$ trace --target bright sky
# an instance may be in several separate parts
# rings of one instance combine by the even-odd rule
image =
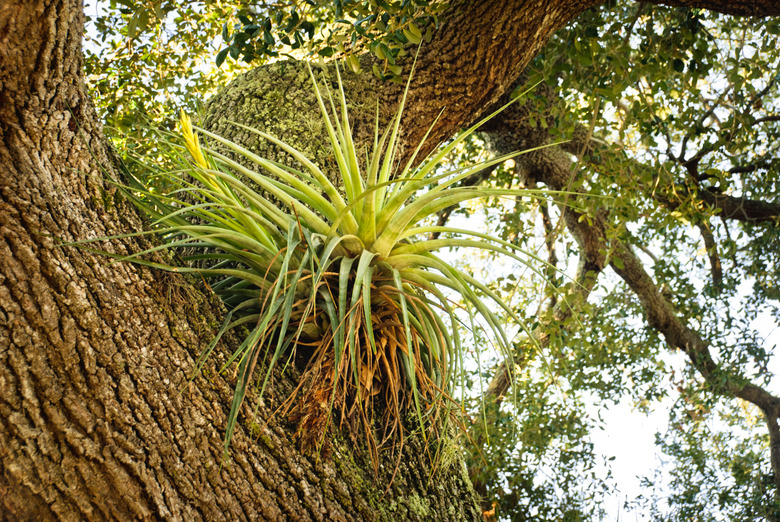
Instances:
[[[652,477],[656,469],[664,467],[661,461],[665,458],[655,445],[655,433],[665,433],[668,425],[668,411],[675,400],[673,396],[658,405],[650,415],[636,411],[628,401],[622,401],[603,415],[607,427],[605,431],[596,430],[591,435],[596,451],[616,458],[612,463],[612,472],[621,492],[613,502],[607,502],[608,520],[616,522],[640,521],[651,520],[646,514],[624,508],[625,501],[635,498],[642,493],[646,493],[640,485],[641,476]],[[770,348],[780,346],[780,329],[768,313],[763,313],[752,324],[765,340],[765,347]],[[768,368],[775,375],[780,374],[780,358],[775,353]],[[687,364],[686,357],[679,352],[673,355],[674,362],[679,365]],[[775,381],[767,388],[777,395],[780,390],[780,382]],[[766,462],[769,463],[769,453],[767,448]]]

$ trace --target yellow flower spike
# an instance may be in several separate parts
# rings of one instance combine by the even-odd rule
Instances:
[[[182,134],[185,140],[185,143],[188,150],[197,164],[206,170],[208,166],[199,145],[199,141],[193,130],[191,120],[182,108],[180,115],[180,123],[182,130]]]

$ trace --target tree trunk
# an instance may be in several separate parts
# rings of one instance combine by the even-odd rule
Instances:
[[[512,0],[505,2],[474,0],[460,0],[452,2],[431,42],[420,48],[409,90],[402,123],[401,149],[405,152],[399,160],[402,165],[414,151],[431,126],[436,122],[418,156],[420,160],[436,146],[477,121],[484,110],[514,88],[517,76],[556,30],[589,7],[600,4],[602,0]],[[328,140],[319,127],[320,116],[305,63],[286,61],[255,69],[235,80],[210,101],[205,125],[214,132],[276,159],[274,150],[230,123],[234,121],[251,126],[261,126],[263,130],[299,148],[322,163],[327,163],[328,153],[321,145]],[[382,124],[395,114],[405,86],[377,80],[369,71],[356,75],[342,68],[342,77],[349,102],[351,123],[358,142],[372,143],[378,106]],[[414,47],[399,63],[408,75],[415,60]],[[370,71],[370,57],[363,56],[363,70]],[[329,69],[328,77],[335,82],[335,74]],[[320,133],[320,143],[311,139]]]
[[[519,75],[555,31],[587,9],[601,5],[604,0],[453,0],[443,16],[440,28],[434,33],[432,42],[422,44],[417,57],[412,47],[407,56],[396,61],[408,74],[417,59],[404,113],[401,147],[405,154],[398,160],[402,165],[434,124],[417,158],[423,159],[427,153],[459,131],[477,122],[487,109],[511,92]],[[263,130],[301,149],[313,158],[325,163],[329,154],[321,147],[327,137],[322,136],[320,143],[311,140],[318,131],[319,112],[304,62],[285,61],[256,69],[236,79],[210,101],[205,126],[222,136],[273,157],[275,151],[230,123],[234,121],[251,126],[262,124]],[[379,81],[368,72],[355,75],[342,68],[345,90],[350,103],[350,115],[357,142],[371,143],[378,106],[382,123],[395,113],[405,86]],[[773,0],[654,0],[660,4],[710,9],[727,14],[771,16],[780,14],[780,4]],[[363,70],[370,71],[370,57],[362,56]]]
[[[86,95],[81,76],[82,6],[77,2],[11,2],[0,7],[0,195],[0,518],[15,520],[90,520],[135,518],[293,520],[427,520],[433,517],[452,520],[474,520],[480,516],[462,461],[441,466],[434,477],[429,477],[430,464],[420,447],[408,447],[389,491],[383,495],[397,462],[388,454],[375,481],[370,462],[334,437],[331,458],[303,457],[291,439],[292,427],[266,413],[275,403],[270,396],[259,412],[262,420],[252,430],[238,429],[227,464],[222,461],[224,428],[233,389],[212,367],[189,383],[195,357],[220,326],[219,306],[183,278],[122,263],[110,264],[108,258],[61,244],[141,230],[143,223],[105,178],[117,176],[118,169]],[[143,249],[143,241],[100,241],[97,248],[126,253]]]

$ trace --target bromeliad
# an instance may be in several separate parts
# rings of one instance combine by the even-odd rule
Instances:
[[[153,230],[163,238],[163,245],[123,258],[171,270],[197,272],[213,280],[212,287],[229,309],[223,328],[197,361],[197,374],[225,331],[244,325],[250,332],[222,369],[238,364],[238,377],[225,440],[227,450],[249,384],[257,381],[262,396],[274,368],[298,355],[304,359],[301,381],[281,409],[299,422],[298,434],[305,447],[314,448],[323,440],[329,422],[363,429],[375,467],[381,446],[401,441],[408,432],[406,417],[414,417],[424,437],[436,439],[451,405],[448,395],[462,359],[459,308],[478,314],[508,358],[510,343],[499,320],[479,296],[485,296],[516,321],[515,313],[486,286],[444,261],[434,253],[445,248],[470,247],[490,250],[522,262],[529,259],[512,244],[487,235],[452,227],[426,225],[438,211],[468,200],[490,196],[538,196],[538,191],[461,186],[457,183],[478,171],[514,157],[515,153],[453,171],[444,169],[444,159],[486,120],[478,123],[418,163],[420,145],[403,168],[398,169],[396,156],[407,87],[398,110],[382,136],[377,125],[368,158],[361,162],[353,139],[340,75],[337,102],[329,91],[324,94],[310,70],[314,88],[342,186],[335,186],[318,166],[290,145],[258,129],[236,124],[279,147],[298,163],[300,170],[259,156],[237,144],[193,125],[185,114],[180,118],[185,147],[178,147],[181,169],[160,174],[180,188],[165,195],[136,186],[125,193],[154,219]],[[187,248],[187,260],[207,268],[166,266],[142,260],[151,250]],[[201,146],[196,132],[208,139],[209,147]],[[447,236],[429,241],[432,232]]]

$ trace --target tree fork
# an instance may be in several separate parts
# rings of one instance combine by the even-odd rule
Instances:
[[[0,336],[0,511],[8,517],[44,519],[168,518],[295,519],[428,519],[432,515],[453,520],[476,519],[480,515],[469,483],[457,461],[449,473],[430,482],[419,454],[404,460],[392,489],[380,499],[369,470],[345,451],[335,464],[304,457],[291,445],[288,425],[273,421],[256,429],[257,442],[243,428],[233,441],[231,464],[221,467],[222,435],[232,388],[215,370],[187,385],[197,352],[219,325],[219,307],[181,278],[123,264],[107,264],[106,259],[83,250],[61,247],[61,243],[141,230],[141,219],[103,178],[118,176],[113,156],[85,91],[82,68],[83,5],[77,0],[7,0],[0,6]],[[424,47],[418,65],[419,88],[410,95],[407,117],[425,124],[406,133],[406,145],[415,144],[442,107],[448,108],[429,142],[431,147],[474,120],[479,109],[507,92],[518,73],[556,29],[599,0],[519,1],[509,2],[454,2],[433,42]],[[775,1],[737,2],[736,13],[778,14]],[[142,240],[104,242],[100,247],[124,253],[141,250]],[[394,108],[400,90],[382,87],[382,101]],[[699,7],[716,7],[728,12],[734,2],[693,2]],[[371,111],[376,98],[364,99]]]
[[[224,427],[233,389],[216,371],[225,358],[208,367],[206,375],[187,382],[196,356],[220,326],[220,304],[209,300],[184,278],[123,263],[114,264],[83,249],[63,247],[61,243],[125,233],[144,227],[136,213],[105,180],[105,176],[118,177],[111,151],[82,84],[80,41],[83,30],[82,6],[77,2],[5,2],[0,9],[0,223],[0,497],[0,518],[87,520],[135,518],[305,520],[427,520],[432,512],[444,520],[475,520],[481,516],[461,461],[441,468],[434,482],[424,470],[429,466],[421,448],[410,447],[391,489],[382,497],[396,461],[388,456],[376,484],[371,466],[336,439],[332,462],[299,454],[286,423],[268,418],[271,401],[260,409],[264,421],[239,433],[233,441],[230,462],[222,465]],[[137,252],[146,246],[142,240],[102,241],[100,248],[121,253]],[[249,402],[245,419],[249,419],[254,405]]]

